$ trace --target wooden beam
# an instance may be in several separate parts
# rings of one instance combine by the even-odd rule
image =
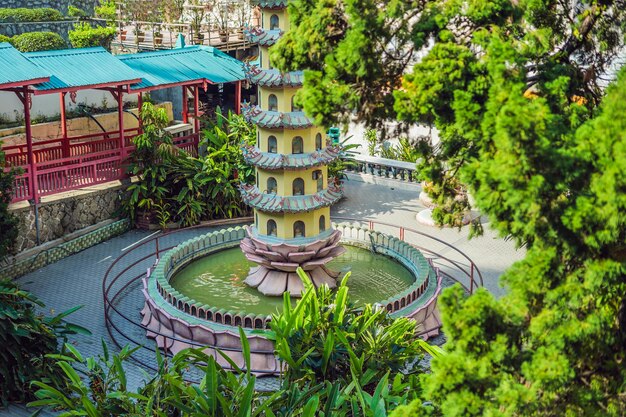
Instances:
[[[199,133],[200,129],[199,108],[199,87],[197,84],[194,89],[194,121],[195,133]]]
[[[28,88],[24,86],[21,97],[19,93],[18,95],[24,106],[24,112],[25,132],[27,144],[27,158],[31,179],[30,183],[32,187],[31,194],[35,203],[39,203],[39,194],[37,181],[36,164],[33,151],[32,138],[31,118],[30,109],[31,99]]]
[[[182,119],[184,123],[188,123],[188,112],[187,93],[187,88],[186,86],[182,86]]]
[[[237,81],[235,87],[235,113],[240,115],[241,111],[241,97],[242,81]]]
[[[66,93],[64,92],[59,93],[60,99],[60,110],[61,122],[62,144],[62,150],[64,159],[70,156],[69,144],[69,140],[67,130],[67,123],[66,112],[65,97]]]
[[[119,145],[122,159],[124,159],[126,155],[125,150],[125,143],[124,124],[123,101],[123,94],[122,87],[118,87],[117,94],[114,94],[118,104],[118,118],[119,140]]]
[[[142,92],[138,92],[138,120],[139,134],[143,134],[142,112],[143,102],[143,97]]]

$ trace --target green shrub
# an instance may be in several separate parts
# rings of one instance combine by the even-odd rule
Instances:
[[[136,147],[131,155],[129,169],[131,175],[139,177],[140,181],[133,184],[128,188],[129,196],[123,203],[124,210],[133,221],[138,210],[143,210],[173,222],[179,222],[185,226],[195,225],[202,220],[232,218],[246,213],[248,209],[241,198],[238,188],[241,181],[253,181],[255,172],[245,163],[240,146],[241,143],[253,144],[256,137],[255,127],[249,123],[241,116],[230,113],[226,117],[218,111],[218,121],[203,133],[204,137],[200,142],[200,149],[207,149],[202,156],[194,157],[172,145],[172,139],[162,130],[167,126],[168,120],[164,111],[144,102],[142,110],[144,133],[132,139]],[[195,181],[187,181],[191,177]]]
[[[7,36],[3,35],[0,34],[0,43],[6,42],[11,43],[12,43],[12,38]]]
[[[99,18],[107,20],[107,24],[111,26],[115,26],[115,21],[117,18],[117,13],[116,4],[114,0],[100,0],[100,6],[95,6],[95,16]]]
[[[32,52],[50,50],[63,49],[67,47],[66,43],[60,35],[52,32],[29,32],[13,37],[13,44],[15,48],[22,52]]]
[[[25,8],[0,8],[0,23],[8,23],[31,22],[54,21],[63,20],[64,16],[57,10],[50,8],[37,8],[33,9]]]
[[[8,211],[8,207],[12,199],[13,184],[14,176],[14,171],[5,172],[4,169],[6,165],[5,160],[5,155],[1,148],[2,143],[0,140],[0,230],[3,230],[0,234],[0,261],[4,259],[13,245],[18,234],[18,223],[17,219],[12,213]]]
[[[79,307],[71,309],[54,317],[43,317],[36,312],[35,307],[45,306],[35,297],[26,291],[22,290],[11,280],[1,280],[0,285],[0,340],[2,344],[0,367],[0,403],[5,406],[7,402],[28,400],[33,398],[30,388],[30,383],[35,380],[57,383],[62,382],[62,372],[54,366],[54,361],[45,355],[59,353],[57,338],[61,337],[65,339],[68,334],[82,333],[89,334],[84,328],[63,322],[63,318],[75,311]]]
[[[101,46],[109,50],[112,41],[116,34],[116,29],[113,27],[99,27],[93,28],[89,23],[85,22],[77,25],[73,30],[69,31],[69,37],[72,47],[77,48],[94,47]]]
[[[353,374],[360,376],[367,372],[372,376],[371,383],[375,385],[390,370],[393,376],[403,370],[406,364],[420,358],[424,351],[423,341],[414,337],[416,330],[415,322],[406,318],[391,318],[384,309],[374,309],[370,304],[362,308],[356,308],[349,299],[347,282],[351,273],[346,274],[336,291],[331,291],[326,285],[316,289],[303,271],[298,268],[298,274],[303,281],[306,289],[296,307],[292,309],[289,294],[285,294],[283,311],[272,316],[270,332],[259,331],[275,342],[276,354],[287,365],[286,378],[294,380],[309,379],[313,382],[344,380],[348,382]],[[355,363],[353,358],[361,358],[361,362]]]
[[[74,6],[70,5],[69,4],[68,11],[68,16],[73,17],[79,18],[83,18],[87,17],[87,13],[83,10]]]

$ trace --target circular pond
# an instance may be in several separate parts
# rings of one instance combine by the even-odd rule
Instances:
[[[181,294],[203,304],[221,309],[235,311],[243,311],[257,315],[268,315],[282,308],[282,297],[266,296],[243,283],[249,271],[255,264],[246,259],[240,248],[234,247],[192,261],[171,278],[170,285]],[[415,281],[415,277],[404,266],[390,258],[355,246],[345,245],[346,252],[328,264],[329,269],[343,272],[352,271],[348,286],[352,301],[358,306],[385,300],[408,289]]]

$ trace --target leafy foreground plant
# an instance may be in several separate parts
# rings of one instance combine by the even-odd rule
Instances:
[[[331,291],[326,285],[316,289],[302,269],[298,269],[298,274],[305,284],[305,291],[296,306],[292,308],[290,296],[285,293],[283,311],[272,316],[271,331],[258,331],[275,342],[276,355],[287,365],[284,375],[285,405],[277,411],[277,415],[292,415],[291,404],[300,405],[306,399],[316,405],[318,416],[385,416],[388,411],[419,397],[421,391],[419,377],[423,370],[418,364],[425,351],[434,355],[442,355],[441,349],[430,345],[415,336],[416,326],[415,322],[406,318],[392,319],[384,309],[374,309],[369,304],[363,309],[356,309],[349,299],[347,283],[350,273],[345,275],[336,291]]]
[[[36,313],[35,306],[44,307],[43,303],[30,293],[20,289],[12,280],[1,280],[0,285],[0,400],[4,407],[10,402],[14,402],[28,400],[33,398],[28,384],[35,380],[46,381],[50,383],[59,383],[62,379],[62,374],[47,354],[59,352],[58,343],[58,338],[66,339],[68,335],[80,333],[85,334],[91,334],[87,330],[79,326],[65,322],[63,319],[81,307],[76,307],[52,317],[44,317]]]
[[[127,376],[124,364],[138,348],[133,349],[126,347],[118,354],[110,355],[103,340],[103,355],[96,359],[83,357],[73,346],[67,346],[68,353],[64,355],[50,355],[56,362],[56,366],[63,372],[66,379],[63,386],[39,382],[34,383],[39,389],[36,393],[37,401],[30,402],[29,406],[46,406],[62,411],[61,417],[80,415],[92,417],[136,416],[178,417],[219,417],[272,415],[268,408],[275,405],[281,394],[262,395],[254,390],[256,378],[247,371],[243,371],[227,356],[219,352],[234,370],[226,371],[218,364],[213,356],[198,349],[183,350],[169,360],[164,359],[157,349],[156,358],[158,370],[146,383],[135,392],[128,392]],[[184,380],[189,368],[196,368],[202,372],[203,376],[199,384],[193,384]],[[244,331],[240,330],[246,369],[250,369],[250,349]],[[83,377],[76,371],[74,367],[85,369]]]

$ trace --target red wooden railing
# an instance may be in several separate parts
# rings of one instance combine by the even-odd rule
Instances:
[[[87,135],[70,138],[69,157],[63,157],[64,150],[60,139],[33,143],[35,164],[33,173],[28,163],[27,148],[25,144],[4,147],[7,163],[7,170],[14,168],[18,170],[14,181],[13,202],[23,201],[115,180],[122,179],[127,176],[124,162],[128,154],[133,151],[132,138],[137,135],[138,129],[125,130],[125,149],[119,149],[119,133],[115,132]],[[199,134],[194,134],[174,138],[173,141],[176,146],[195,156],[198,152]]]

